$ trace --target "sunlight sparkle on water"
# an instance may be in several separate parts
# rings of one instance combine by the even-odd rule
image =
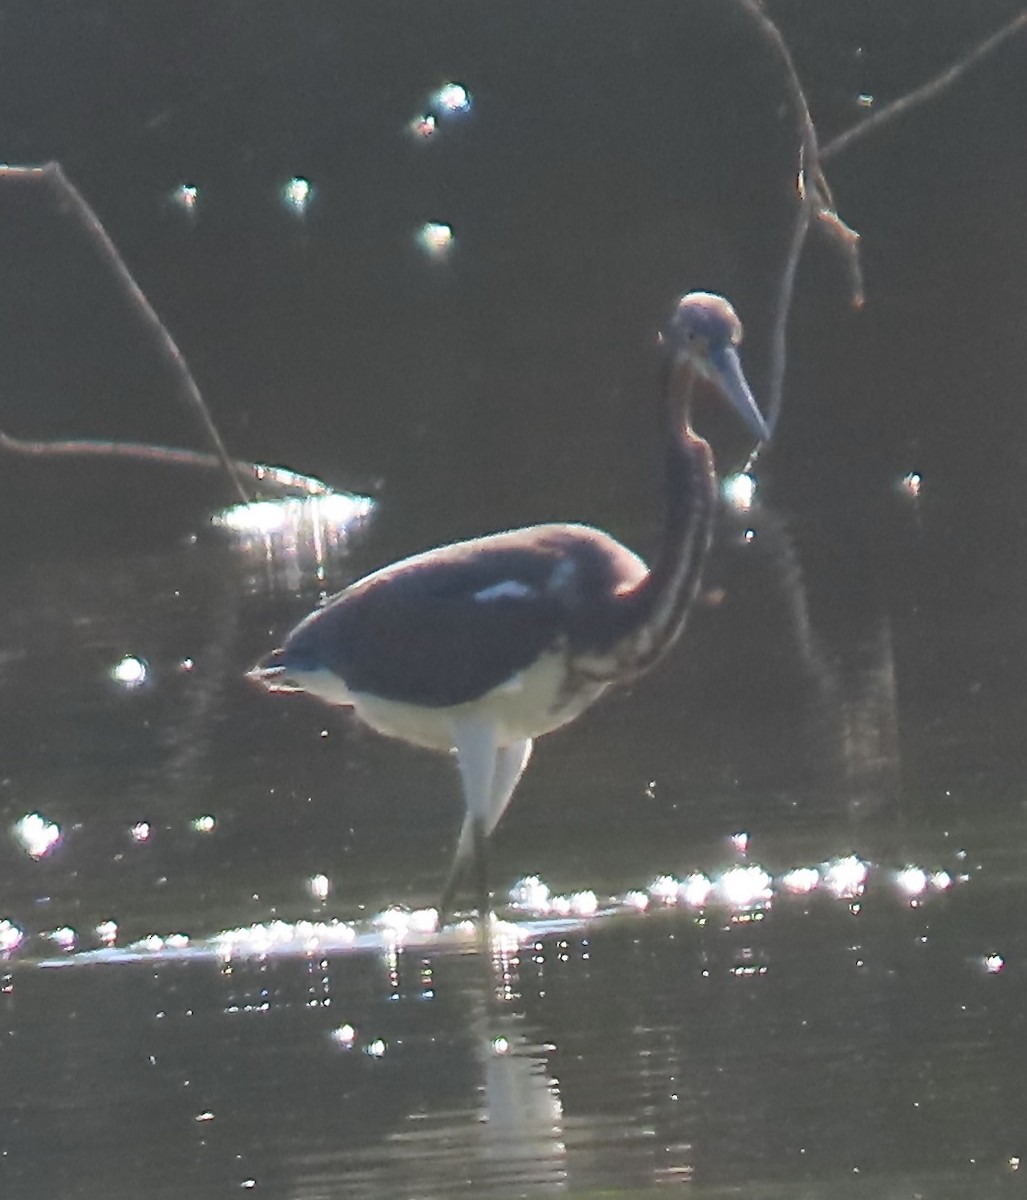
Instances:
[[[448,255],[452,247],[454,239],[454,231],[450,225],[440,222],[427,222],[421,226],[416,236],[421,247],[432,259],[441,260]]]
[[[133,688],[142,685],[147,677],[148,669],[145,660],[131,655],[125,655],[111,670],[110,674],[113,679],[127,688]]]
[[[385,1055],[387,1048],[386,1042],[379,1038],[369,1043],[365,1049],[365,1053],[374,1058],[381,1058]]]
[[[433,97],[433,105],[447,113],[461,113],[468,112],[471,107],[471,97],[465,86],[459,83],[451,81],[442,85]]]
[[[648,889],[649,895],[655,900],[667,905],[672,905],[677,903],[681,886],[680,882],[674,877],[670,875],[663,875],[653,880]]]
[[[282,187],[282,198],[284,203],[295,213],[300,216],[305,215],[312,196],[313,189],[311,183],[303,177],[293,177]]]
[[[13,837],[32,858],[39,860],[46,856],[61,842],[61,828],[55,823],[50,821],[41,813],[35,812],[23,815],[12,827]]]
[[[43,935],[46,938],[51,941],[63,951],[69,952],[74,948],[77,938],[76,931],[70,927],[64,926],[55,929]]]
[[[331,889],[331,884],[329,878],[323,874],[316,874],[308,878],[307,883],[307,889],[312,897],[317,900],[323,902],[327,899]]]
[[[682,881],[679,888],[681,897],[686,904],[692,907],[702,907],[707,901],[713,889],[713,883],[707,876],[700,872],[693,872]]]
[[[548,911],[550,894],[550,888],[537,876],[528,876],[521,879],[510,888],[509,897],[511,904],[515,907],[535,913],[543,913]]]
[[[1004,959],[1001,954],[993,953],[984,957],[983,962],[984,967],[987,973],[995,974],[999,973],[1004,969],[1005,963]]]
[[[172,191],[171,196],[172,202],[191,215],[195,213],[199,196],[199,189],[195,184],[183,183]]]
[[[752,506],[757,488],[756,480],[752,475],[742,472],[725,477],[721,486],[724,497],[737,511],[748,511]]]
[[[329,494],[268,500],[259,500],[232,506],[214,515],[211,520],[213,524],[237,534],[257,537],[291,531],[298,538],[303,526],[318,523],[328,531],[342,535],[368,516],[375,505],[371,498],[340,492],[334,492]]]
[[[900,493],[913,500],[920,499],[922,484],[922,477],[920,473],[915,471],[908,473],[901,478],[897,486]]]
[[[415,116],[409,123],[407,128],[411,135],[420,140],[427,141],[435,134],[437,128],[436,119],[432,113]]]
[[[0,919],[0,954],[10,954],[20,946],[25,936],[24,931],[14,923],[6,919]]]
[[[118,925],[112,918],[99,924],[95,927],[94,932],[100,942],[104,945],[108,947],[112,946],[116,943],[118,935]]]
[[[356,932],[351,925],[333,921],[327,923],[304,921],[293,922],[271,921],[265,923],[225,930],[216,936],[217,955],[223,960],[241,956],[260,956],[275,953],[308,952],[312,950],[326,951],[346,948],[356,940]]]
[[[345,1048],[350,1048],[354,1044],[356,1037],[356,1030],[352,1025],[347,1023],[340,1026],[333,1030],[330,1036],[335,1043]]]
[[[759,866],[734,867],[728,870],[716,881],[716,895],[730,906],[736,908],[744,908],[768,902],[771,896],[771,876]]]
[[[861,895],[865,887],[868,871],[868,864],[855,855],[851,855],[844,858],[835,859],[825,864],[824,877],[825,886],[838,898],[853,898]]]
[[[130,828],[130,835],[133,841],[140,844],[147,842],[150,838],[152,832],[150,823],[146,821],[139,821]]]
[[[207,834],[213,832],[216,827],[216,819],[213,815],[205,814],[195,818],[190,822],[190,826],[194,832]]]
[[[549,903],[549,910],[558,916],[590,916],[595,914],[598,909],[598,898],[592,890],[585,890],[566,895],[554,896]]]
[[[919,867],[907,866],[896,873],[896,881],[900,889],[909,896],[920,896],[928,887],[928,877],[925,871]]]
[[[816,889],[820,881],[820,873],[816,868],[806,867],[798,867],[787,872],[781,878],[781,882],[786,890],[794,894],[808,894]]]
[[[384,910],[372,918],[372,924],[388,935],[398,940],[410,934],[423,934],[433,932],[438,926],[438,911],[432,907],[410,911],[394,906]]]

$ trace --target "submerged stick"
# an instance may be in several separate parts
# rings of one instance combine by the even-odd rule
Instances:
[[[0,451],[27,457],[56,457],[111,458],[203,469],[222,469],[225,463],[217,454],[142,443],[93,440],[67,440],[57,441],[20,439],[0,431]],[[320,480],[280,467],[238,460],[229,460],[234,479],[252,478],[254,483],[308,496],[329,495],[334,490]],[[250,499],[244,495],[243,504]]]

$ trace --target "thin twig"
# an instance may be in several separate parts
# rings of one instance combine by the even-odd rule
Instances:
[[[56,161],[32,167],[0,165],[0,182],[7,178],[40,179],[54,191],[59,201],[64,203],[113,270],[116,277],[144,322],[151,330],[165,359],[178,379],[183,392],[199,418],[217,459],[231,481],[233,488],[243,503],[249,500],[248,496],[179,347],[135,280],[97,215]],[[110,446],[115,443],[96,443]]]
[[[219,455],[185,449],[116,441],[84,440],[67,440],[57,441],[20,439],[0,431],[0,451],[24,457],[68,457],[117,459],[203,469],[222,469],[225,464]],[[329,495],[333,490],[320,480],[284,468],[238,460],[229,460],[234,479],[251,478],[255,483],[307,496]],[[243,493],[243,503],[250,499]]]
[[[753,21],[780,61],[786,90],[796,119],[798,142],[796,173],[797,204],[786,258],[781,270],[774,310],[770,342],[771,347],[767,398],[763,411],[771,438],[781,413],[787,357],[787,325],[794,293],[797,269],[813,217],[817,216],[819,228],[828,233],[845,257],[850,276],[853,305],[862,306],[863,291],[858,252],[858,234],[842,221],[835,210],[831,192],[821,167],[817,135],[806,97],[789,49],[779,29],[755,0],[739,0],[740,5]]]
[[[1006,41],[1019,33],[1027,31],[1027,9],[1003,27],[982,41],[956,63],[920,87],[882,108],[873,115],[831,140],[820,152],[820,161],[825,161],[848,149],[853,143],[878,130],[882,126],[902,117],[918,107],[936,99],[955,84],[960,78]]]

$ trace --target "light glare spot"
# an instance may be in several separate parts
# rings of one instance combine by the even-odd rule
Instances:
[[[442,260],[448,256],[454,240],[454,231],[450,225],[440,222],[425,222],[417,233],[417,240],[424,251],[432,258],[436,260]]]
[[[75,930],[69,927],[59,927],[44,935],[63,951],[68,952],[72,950],[75,944],[77,936]]]
[[[756,479],[751,475],[743,472],[727,476],[722,483],[722,491],[725,498],[733,507],[742,512],[748,511],[752,507],[757,487]]]
[[[340,1026],[331,1032],[331,1039],[343,1047],[351,1047],[356,1039],[356,1030],[352,1025],[347,1023]]]
[[[293,177],[284,186],[282,190],[282,197],[284,202],[296,215],[301,216],[305,215],[312,196],[313,187],[307,179],[300,177]]]
[[[140,821],[131,827],[130,834],[134,842],[139,844],[147,842],[150,838],[152,832],[150,823],[145,821]]]
[[[719,894],[728,905],[735,908],[746,908],[769,900],[771,893],[771,877],[760,867],[759,866],[734,867],[725,872],[717,882],[717,890]]]
[[[433,102],[436,107],[449,113],[460,113],[469,111],[471,106],[471,97],[466,88],[460,83],[449,81],[442,85],[434,95]]]
[[[928,876],[921,868],[910,866],[903,869],[897,873],[896,881],[900,889],[910,896],[917,896],[922,894],[928,886]]]
[[[898,490],[903,494],[909,498],[915,500],[920,497],[922,485],[922,475],[918,472],[909,472],[900,479],[898,486]]]
[[[11,953],[20,946],[25,936],[24,931],[14,923],[6,919],[0,919],[0,953],[7,955]]]
[[[679,881],[671,875],[663,875],[654,880],[649,886],[648,891],[652,899],[667,905],[672,905],[677,903],[680,886]]]
[[[321,902],[325,901],[330,893],[331,887],[329,878],[323,874],[316,874],[307,879],[307,887],[310,894],[313,898]]]
[[[713,888],[711,880],[699,871],[689,875],[680,885],[680,894],[685,903],[692,907],[702,907],[706,902]]]
[[[1004,959],[1001,954],[994,953],[986,956],[983,961],[985,969],[988,973],[995,974],[999,973],[1004,969],[1005,963]]]
[[[111,669],[111,677],[117,682],[128,688],[134,688],[143,684],[146,680],[148,667],[146,661],[132,655],[127,655]]]
[[[491,1047],[494,1054],[498,1056],[508,1055],[510,1049],[510,1044],[507,1038],[502,1036],[498,1036],[492,1040]]]
[[[61,833],[59,825],[50,821],[38,811],[22,816],[14,825],[12,831],[14,838],[32,858],[38,860],[49,854],[60,843]]]
[[[366,1053],[373,1058],[380,1058],[385,1055],[387,1048],[385,1040],[379,1038],[369,1043],[366,1049]]]
[[[171,192],[171,201],[184,211],[192,215],[194,214],[198,203],[199,193],[198,187],[194,184],[188,183],[182,183]]]
[[[394,906],[384,910],[375,917],[373,923],[380,929],[396,938],[401,938],[408,933],[411,923],[411,915],[405,910]]]
[[[428,908],[414,910],[410,915],[409,926],[410,930],[416,933],[425,933],[434,932],[438,926],[438,911],[434,908]]]
[[[550,889],[538,876],[529,876],[521,879],[510,889],[509,896],[511,904],[515,907],[536,913],[544,913],[549,909]]]
[[[436,132],[437,127],[435,115],[429,113],[415,117],[408,123],[408,130],[412,136],[423,141],[428,141]]]
[[[370,498],[339,492],[302,498],[292,497],[276,500],[260,500],[232,506],[214,515],[211,519],[213,524],[244,538],[259,538],[271,535],[289,533],[293,541],[299,540],[305,526],[317,527],[337,535],[344,535],[371,513],[374,503]]]
[[[835,859],[825,865],[824,882],[828,889],[838,898],[853,898],[861,895],[864,890],[869,866],[855,855],[851,855],[845,858]]]
[[[782,878],[781,882],[788,891],[797,894],[808,894],[815,890],[820,881],[820,873],[816,868],[806,867],[800,867],[787,872]]]
[[[118,933],[118,925],[112,918],[98,924],[95,928],[95,933],[100,942],[106,947],[110,947],[114,945],[117,939]]]
[[[592,916],[598,911],[598,898],[592,890],[585,890],[574,893],[570,897],[570,906],[571,912],[578,916]]]
[[[208,813],[192,819],[191,826],[194,832],[207,834],[213,832],[216,827],[216,818]]]
[[[743,855],[747,853],[750,840],[750,836],[748,832],[736,832],[731,837],[732,843],[737,852]]]

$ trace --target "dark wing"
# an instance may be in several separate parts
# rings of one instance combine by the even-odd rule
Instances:
[[[359,581],[301,624],[288,639],[283,651],[295,662],[329,667],[341,677],[349,690],[436,708],[471,701],[510,680],[547,650],[574,636],[574,629],[584,610],[593,611],[601,593],[617,586],[624,566],[611,546],[637,564],[637,560],[603,535],[577,527],[557,526],[522,530],[454,545],[408,559]]]

